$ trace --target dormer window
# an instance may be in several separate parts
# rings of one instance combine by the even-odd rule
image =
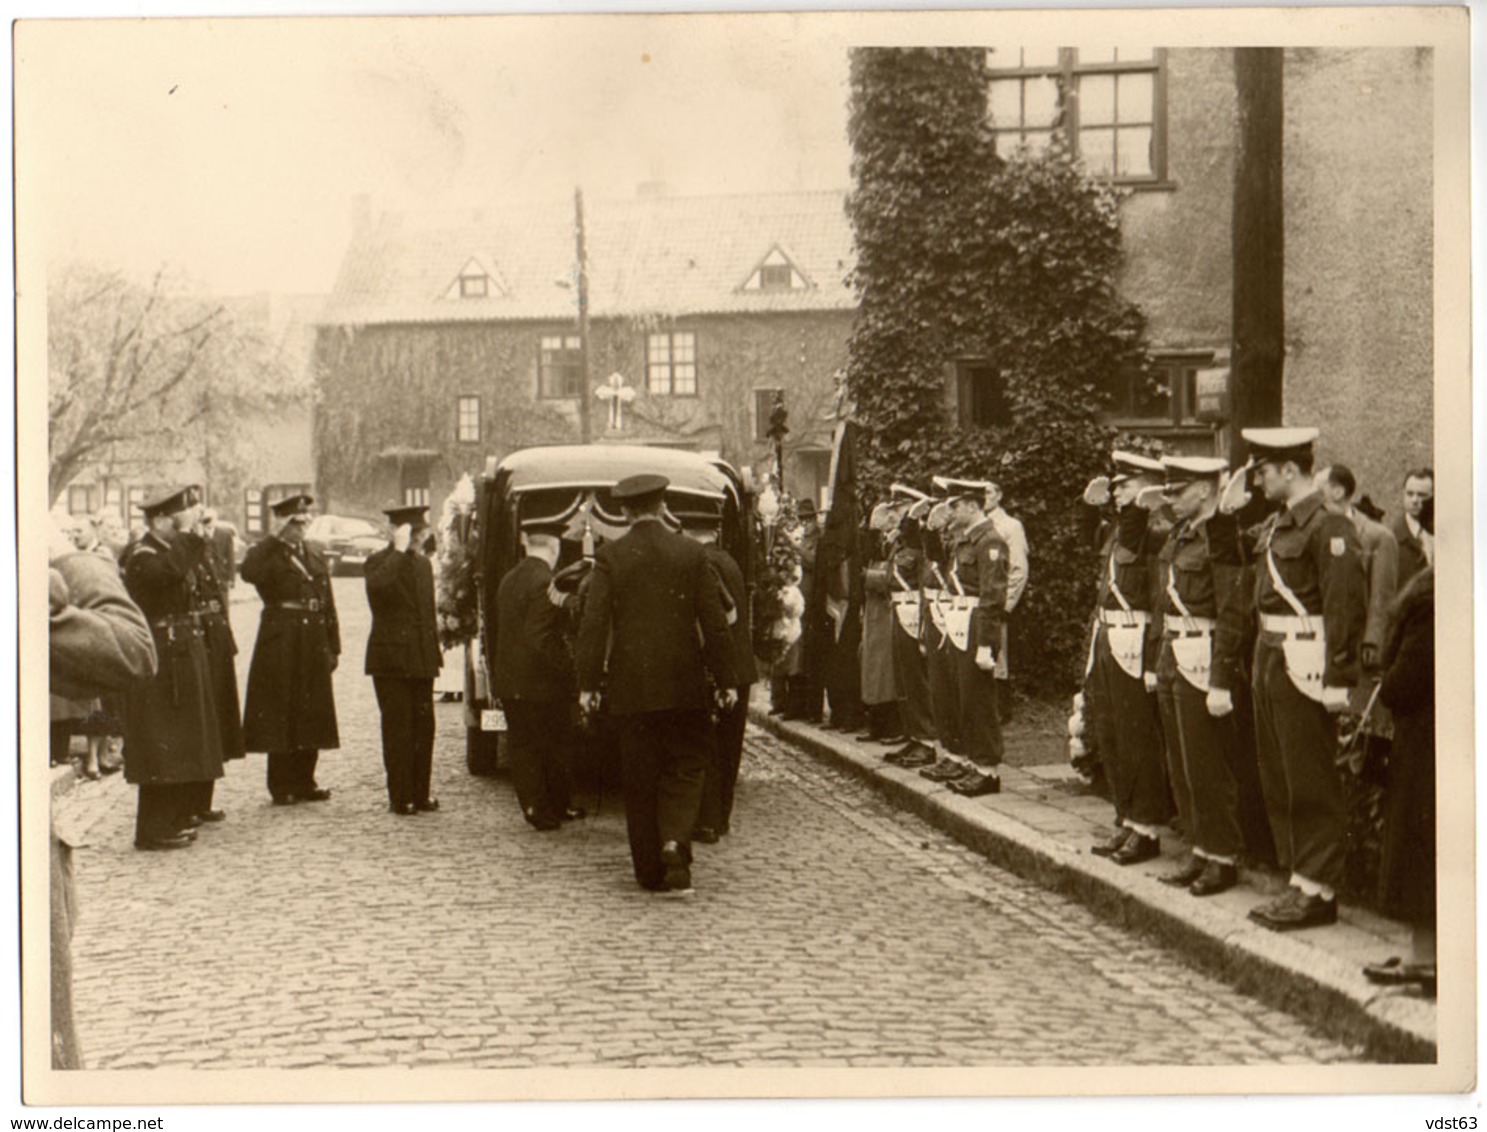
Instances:
[[[784,250],[777,243],[754,268],[740,290],[746,292],[778,292],[810,289],[813,285]]]
[[[445,289],[443,298],[450,301],[484,299],[503,296],[506,292],[499,277],[479,257],[470,257]]]

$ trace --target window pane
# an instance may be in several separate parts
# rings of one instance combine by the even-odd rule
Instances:
[[[1119,112],[1121,124],[1147,124],[1153,120],[1154,75],[1149,72],[1121,74],[1118,79]]]
[[[1090,172],[1097,175],[1112,175],[1114,171],[1114,130],[1090,130],[1080,129],[1080,152]]]
[[[1081,77],[1079,87],[1079,118],[1081,127],[1113,124],[1115,120],[1115,77],[1111,75],[1086,75]]]
[[[670,354],[670,344],[668,335],[651,335],[648,340],[648,356],[652,362],[664,362],[669,360]]]
[[[1051,77],[1027,80],[1025,87],[1025,113],[1024,124],[1030,127],[1051,127],[1059,114],[1059,86],[1057,80]]]
[[[564,345],[567,350],[582,350],[582,339],[578,336],[571,336],[564,339]]]
[[[1052,131],[1031,131],[1023,138],[1023,146],[1029,155],[1036,157],[1045,153],[1051,145],[1054,135]]]
[[[1152,131],[1148,126],[1134,129],[1123,129],[1119,131],[1118,154],[1118,174],[1124,177],[1149,177],[1153,174],[1152,154]]]
[[[691,333],[675,335],[673,339],[673,352],[674,360],[678,363],[695,361],[695,336]]]
[[[555,351],[562,349],[562,341],[561,337],[551,337],[545,336],[541,338],[541,349],[545,351]]]
[[[1014,128],[1021,123],[1021,80],[1011,79],[1009,80],[995,80],[990,83],[990,107],[993,125],[1000,129]]]
[[[688,364],[677,364],[674,371],[674,378],[673,393],[680,395],[691,395],[696,393],[696,371],[695,366]]]
[[[670,390],[670,367],[663,364],[648,366],[647,381],[648,391],[653,394],[668,394]]]
[[[575,363],[565,367],[563,374],[563,389],[566,396],[571,397],[583,396],[583,378],[581,364]]]

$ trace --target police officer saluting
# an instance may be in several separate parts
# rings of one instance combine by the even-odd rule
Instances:
[[[220,732],[223,761],[245,758],[245,753],[235,659],[238,651],[228,616],[228,586],[224,583],[209,523],[211,512],[207,512],[199,530],[209,549],[193,570],[192,591],[209,663],[214,707]],[[215,779],[199,783],[189,811],[200,823],[225,821],[226,813],[213,807]]]
[[[193,813],[199,806],[203,783],[212,784],[222,773],[221,735],[213,702],[211,673],[193,593],[194,573],[208,551],[205,541],[193,532],[200,510],[196,487],[173,489],[141,507],[148,529],[126,558],[123,574],[127,590],[150,624],[160,665],[153,679],[127,695],[125,725],[125,780],[139,786],[135,847],[142,850],[165,850],[187,847],[195,839]]]
[[[372,615],[365,670],[372,677],[381,717],[381,733],[390,811],[405,816],[439,809],[438,801],[430,797],[434,729],[432,684],[443,662],[438,644],[433,572],[429,557],[435,546],[423,506],[403,506],[384,511],[393,527],[392,544],[366,559],[365,584]]]
[[[1343,879],[1347,814],[1342,782],[1335,766],[1337,740],[1334,713],[1347,709],[1350,689],[1357,682],[1366,611],[1365,584],[1357,532],[1348,518],[1328,511],[1311,475],[1318,430],[1309,428],[1242,429],[1266,499],[1284,506],[1252,532],[1255,581],[1254,607],[1260,621],[1252,677],[1261,784],[1281,865],[1291,870],[1290,886],[1280,898],[1251,910],[1250,918],[1278,932],[1336,922],[1336,890]],[[1234,514],[1248,502],[1245,466],[1232,478],[1221,499],[1221,510]]]
[[[339,747],[332,677],[339,660],[340,637],[329,571],[322,557],[304,544],[304,528],[309,519],[312,497],[299,493],[272,506],[275,530],[250,548],[239,571],[242,578],[257,588],[264,606],[247,682],[244,712],[245,750],[267,753],[267,786],[275,805],[326,801],[331,791],[318,787],[315,774],[319,751]]]

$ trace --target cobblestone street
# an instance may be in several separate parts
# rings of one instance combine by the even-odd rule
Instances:
[[[508,781],[467,775],[459,705],[439,705],[434,787],[443,812],[404,819],[387,813],[371,682],[360,674],[368,615],[360,578],[336,582],[346,651],[336,677],[343,748],[322,756],[320,782],[336,792],[326,805],[271,808],[259,755],[231,765],[216,798],[230,816],[185,852],[145,854],[131,848],[134,793],[117,780],[84,787],[116,795],[76,860],[80,913],[74,946],[77,1021],[90,1068],[447,1065],[478,1067],[584,1066],[1310,1064],[1354,1060],[1357,1052],[1312,1034],[1300,1023],[1191,970],[1171,955],[1098,920],[1079,906],[1000,870],[853,780],[760,733],[750,732],[732,837],[697,849],[696,896],[687,902],[659,900],[633,884],[618,799],[607,796],[597,817],[542,835],[522,823]],[[245,670],[259,614],[256,599],[233,607]]]

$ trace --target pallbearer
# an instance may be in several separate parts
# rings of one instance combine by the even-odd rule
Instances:
[[[1150,507],[1161,502],[1146,490],[1165,482],[1161,461],[1118,449],[1112,453],[1113,474],[1092,479],[1084,494],[1085,503],[1102,509],[1113,501],[1115,511],[1102,547],[1090,685],[1089,719],[1093,726],[1116,808],[1116,834],[1091,850],[1124,866],[1152,859],[1160,854],[1159,827],[1172,816],[1156,696],[1156,662],[1161,633],[1152,611],[1151,571],[1157,547],[1149,529],[1150,511],[1137,500],[1142,495]]]
[[[1222,892],[1236,884],[1238,857],[1243,847],[1236,770],[1240,756],[1240,735],[1234,713],[1234,692],[1245,677],[1242,650],[1245,628],[1241,582],[1242,569],[1234,518],[1217,513],[1218,493],[1227,462],[1209,457],[1164,457],[1167,501],[1177,520],[1159,554],[1156,581],[1163,636],[1158,669],[1158,698],[1165,735],[1168,772],[1178,815],[1193,847],[1192,857],[1182,868],[1158,879],[1202,897]]]
[[[304,530],[310,518],[313,498],[299,493],[272,505],[274,531],[249,549],[239,574],[257,589],[264,606],[247,682],[244,710],[244,739],[247,752],[267,752],[267,787],[275,805],[327,801],[331,792],[318,786],[315,773],[320,751],[339,747],[332,675],[339,662],[340,636],[329,570],[323,558],[304,543]]]
[[[1243,429],[1265,498],[1284,506],[1253,532],[1255,586],[1254,607],[1260,621],[1252,677],[1261,781],[1280,864],[1291,871],[1291,885],[1280,898],[1252,910],[1249,916],[1272,930],[1291,930],[1336,922],[1336,890],[1343,878],[1347,813],[1342,781],[1335,765],[1337,741],[1335,714],[1348,708],[1350,688],[1357,683],[1366,614],[1365,583],[1357,532],[1347,517],[1329,512],[1312,479],[1316,428]],[[1234,514],[1248,501],[1244,468],[1224,496],[1221,508]]]
[[[193,574],[208,552],[205,541],[192,531],[199,516],[199,492],[193,487],[171,489],[141,507],[148,530],[127,555],[122,574],[130,595],[150,623],[159,664],[155,678],[128,693],[125,717],[125,780],[139,786],[135,844],[141,850],[165,850],[187,847],[195,837],[191,817],[205,784],[222,776],[221,736],[212,696],[210,667],[192,592]]]

